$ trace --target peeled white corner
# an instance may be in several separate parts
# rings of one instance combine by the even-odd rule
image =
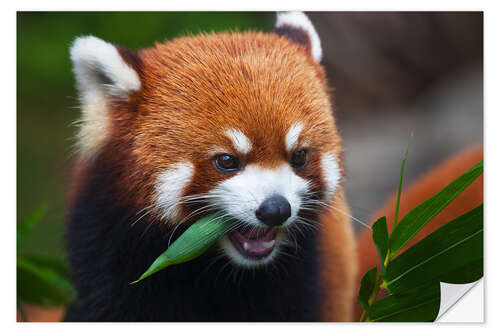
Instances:
[[[451,284],[440,282],[441,294],[441,298],[440,309],[435,321],[437,322],[462,323],[466,322],[473,323],[479,323],[484,322],[484,287],[483,278],[478,281],[467,284]]]

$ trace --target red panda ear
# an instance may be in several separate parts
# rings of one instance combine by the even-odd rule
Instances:
[[[301,12],[277,12],[277,19],[274,31],[278,35],[287,37],[291,41],[304,46],[309,54],[318,62],[320,62],[322,57],[322,51],[319,37],[313,25],[307,16]]]
[[[138,57],[134,52],[118,46],[113,45],[93,36],[78,37],[74,42],[70,51],[73,68],[80,93],[84,103],[87,98],[93,99],[97,97],[102,98],[111,97],[127,97],[129,93],[140,89],[141,84],[135,67],[139,66]]]
[[[138,72],[140,68],[140,60],[135,52],[114,45],[92,36],[77,38],[73,44],[70,51],[73,68],[80,96],[81,106],[81,116],[78,137],[78,145],[82,158],[93,157],[106,140],[109,132],[109,126],[111,122],[108,106],[109,99],[127,99],[131,93],[140,89],[141,84]]]

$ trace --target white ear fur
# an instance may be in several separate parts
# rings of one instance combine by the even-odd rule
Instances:
[[[115,46],[100,39],[92,36],[78,37],[72,45],[70,52],[74,72],[80,94],[82,111],[77,144],[82,157],[87,158],[94,156],[95,152],[101,147],[107,136],[110,122],[107,104],[110,97],[121,98],[126,98],[130,92],[140,89],[141,85],[138,75],[134,69],[129,66],[121,56]]]
[[[314,59],[318,62],[320,62],[322,58],[322,50],[320,41],[319,36],[316,31],[312,23],[306,15],[302,12],[277,12],[277,19],[275,29],[283,26],[289,26],[303,30],[308,35],[311,42],[311,52]]]
[[[79,88],[83,95],[100,92],[107,93],[120,97],[125,97],[131,91],[138,90],[141,86],[139,78],[136,72],[123,60],[115,46],[100,39],[93,36],[78,37],[72,45],[70,53],[74,71]]]

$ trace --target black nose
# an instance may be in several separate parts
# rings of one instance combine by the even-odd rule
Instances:
[[[291,207],[287,199],[280,195],[274,195],[266,199],[262,203],[255,213],[257,218],[265,224],[269,226],[276,226],[280,225],[286,221],[291,215]]]

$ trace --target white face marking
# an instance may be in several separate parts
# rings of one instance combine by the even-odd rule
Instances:
[[[325,201],[330,202],[340,181],[341,176],[340,171],[339,165],[337,161],[336,156],[330,153],[324,153],[321,158],[321,163],[322,173],[325,183],[326,181]]]
[[[141,85],[138,74],[125,62],[118,52],[115,46],[100,39],[92,36],[76,38],[70,50],[75,75],[79,90],[82,109],[82,116],[80,120],[78,139],[78,147],[82,158],[87,159],[93,157],[106,140],[109,131],[108,126],[110,122],[107,105],[110,95],[114,97],[126,98],[129,92],[140,89]],[[103,84],[102,79],[103,75],[112,81],[108,84]]]
[[[109,117],[106,106],[106,100],[99,95],[96,95],[83,105],[81,117],[78,125],[79,129],[77,136],[77,145],[81,159],[92,159],[106,140],[108,136],[111,120]]]
[[[299,122],[292,125],[286,135],[285,139],[287,151],[289,152],[296,147],[297,144],[302,130],[303,129],[303,125]]]
[[[230,138],[232,141],[235,149],[242,154],[246,154],[250,151],[252,147],[252,143],[251,142],[240,130],[234,129],[229,129],[225,131],[226,136]]]
[[[189,162],[182,162],[174,165],[167,170],[163,172],[158,176],[156,186],[157,200],[156,204],[157,208],[161,210],[162,214],[162,218],[173,220],[177,219],[179,216],[179,200],[183,193],[184,189],[192,179],[194,172],[194,166]]]
[[[276,169],[265,169],[255,165],[250,165],[246,167],[244,171],[224,181],[209,192],[215,197],[214,202],[218,207],[231,216],[248,224],[258,226],[265,226],[255,217],[255,212],[264,200],[275,194],[279,194],[286,198],[290,204],[291,208],[291,215],[283,225],[285,227],[291,224],[296,219],[302,203],[302,199],[308,192],[309,186],[307,181],[296,175],[288,164],[284,164]]]
[[[247,166],[244,171],[224,181],[209,192],[214,197],[213,203],[227,214],[247,224],[261,227],[266,226],[256,218],[255,212],[263,201],[273,194],[280,194],[289,201],[291,208],[291,216],[283,223],[283,227],[288,227],[293,224],[296,219],[302,204],[302,197],[308,194],[309,188],[308,182],[295,174],[288,164],[284,164],[276,169],[265,169],[255,165]],[[238,264],[249,267],[264,265],[270,262],[278,255],[280,247],[287,242],[284,233],[280,231],[275,239],[276,244],[272,253],[266,257],[258,260],[248,259],[243,256],[236,250],[227,236],[222,237],[219,242],[220,246],[229,257]]]

